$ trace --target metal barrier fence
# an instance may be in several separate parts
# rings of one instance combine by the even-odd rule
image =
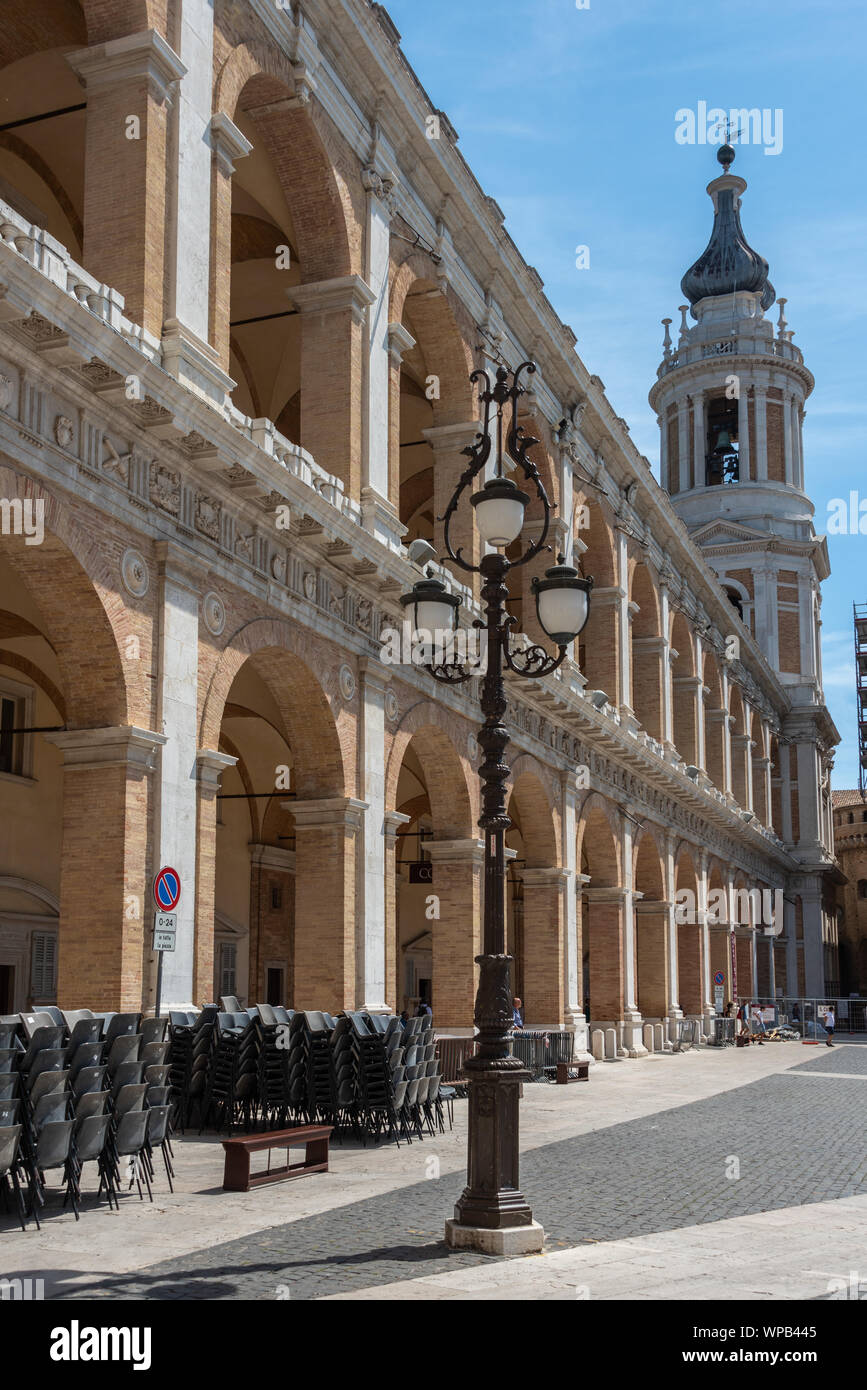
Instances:
[[[521,1060],[530,1072],[533,1080],[542,1080],[547,1069],[556,1067],[558,1062],[568,1062],[572,1060],[574,1045],[574,1034],[570,1032],[541,1032],[523,1030],[514,1032],[512,1039],[512,1054]]]
[[[478,1045],[474,1038],[468,1037],[441,1036],[435,1039],[436,1052],[439,1058],[443,1085],[466,1086],[466,1079],[463,1074],[463,1067],[467,1058],[475,1053]]]
[[[708,1044],[714,1046],[731,1046],[735,1045],[736,1018],[717,1015],[713,1020],[713,1033],[708,1039]]]
[[[556,1067],[558,1062],[571,1062],[574,1049],[574,1034],[570,1032],[548,1032],[529,1030],[515,1031],[512,1037],[512,1052],[529,1070],[533,1080],[543,1080],[547,1069]],[[443,1084],[466,1086],[463,1067],[467,1058],[475,1053],[478,1045],[474,1038],[442,1036],[435,1040],[442,1076]]]
[[[779,996],[774,999],[767,997],[750,998],[742,996],[739,1002],[743,1005],[749,1005],[751,1016],[759,1009],[766,1030],[778,1027],[791,1027],[803,1037],[823,1039],[827,1034],[824,1023],[828,1009],[832,1009],[835,1017],[835,1032],[843,1034],[867,1034],[867,999],[832,997],[818,998]]]

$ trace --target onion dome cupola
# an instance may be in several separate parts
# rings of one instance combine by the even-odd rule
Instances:
[[[702,300],[744,291],[761,294],[761,307],[764,312],[775,302],[775,291],[768,278],[769,268],[767,261],[750,246],[745,237],[740,220],[740,199],[747,186],[746,181],[728,172],[736,152],[728,143],[719,150],[717,157],[725,172],[707,186],[714,205],[714,222],[707,248],[682,277],[681,288],[691,307],[693,318],[698,317],[694,306]]]
[[[805,489],[803,426],[806,401],[815,383],[785,317],[786,298],[777,298],[768,278],[768,263],[747,242],[740,223],[740,204],[747,182],[730,171],[735,150],[724,144],[716,155],[724,169],[706,188],[714,203],[714,222],[708,246],[683,277],[679,332],[672,338],[672,318],[664,318],[663,355],[649,397],[660,431],[660,480],[681,520],[780,678],[794,687],[817,681],[818,586],[828,573],[827,548],[813,526],[814,507]],[[773,303],[780,314],[776,328],[767,312]]]

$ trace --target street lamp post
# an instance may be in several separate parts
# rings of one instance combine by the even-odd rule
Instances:
[[[545,548],[552,507],[536,467],[526,452],[538,441],[526,435],[517,422],[521,372],[535,373],[535,363],[525,362],[512,373],[499,366],[493,386],[486,371],[473,371],[470,380],[485,383],[478,396],[485,409],[482,429],[465,452],[470,460],[442,517],[447,556],[463,570],[481,574],[485,618],[473,624],[487,634],[487,660],[480,700],[484,721],[480,731],[482,812],[478,822],[484,834],[484,919],[475,1010],[478,1050],[465,1064],[469,1095],[468,1180],[445,1231],[448,1244],[502,1255],[540,1249],[544,1235],[519,1187],[519,1101],[521,1084],[529,1075],[510,1049],[513,1021],[510,958],[506,950],[505,897],[505,834],[511,823],[506,808],[508,730],[504,722],[507,706],[503,667],[522,677],[538,678],[555,670],[587,620],[592,578],[582,578],[563,558],[532,584],[540,625],[560,650],[553,657],[537,644],[519,650],[510,643],[506,577],[511,569],[528,563]],[[447,632],[457,627],[459,599],[428,572],[400,602],[412,610],[416,632]],[[451,545],[450,524],[464,493],[485,467],[494,451],[494,475],[470,498],[482,538],[491,548],[476,566]],[[507,559],[504,551],[520,536],[530,495],[504,474],[504,453],[542,504],[544,519],[539,537],[517,558]],[[436,656],[427,668],[438,681],[452,685],[471,679],[479,669]]]

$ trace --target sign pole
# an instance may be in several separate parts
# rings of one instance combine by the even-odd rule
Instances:
[[[158,963],[155,1004],[155,1016],[160,1017],[163,971],[163,958],[166,950],[175,951],[177,918],[174,912],[181,894],[181,879],[176,870],[168,866],[163,866],[155,877],[153,885],[153,900],[156,908],[152,948],[158,955]]]
[[[163,967],[163,961],[164,953],[161,949],[158,953],[158,965],[155,1004],[155,1019],[160,1017],[161,998]]]

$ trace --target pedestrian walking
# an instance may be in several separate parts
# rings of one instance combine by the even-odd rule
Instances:
[[[833,1036],[835,1028],[835,1016],[833,1008],[828,1008],[826,1013],[824,1022],[826,1031],[828,1035],[826,1039],[826,1045],[830,1047],[833,1046]]]

